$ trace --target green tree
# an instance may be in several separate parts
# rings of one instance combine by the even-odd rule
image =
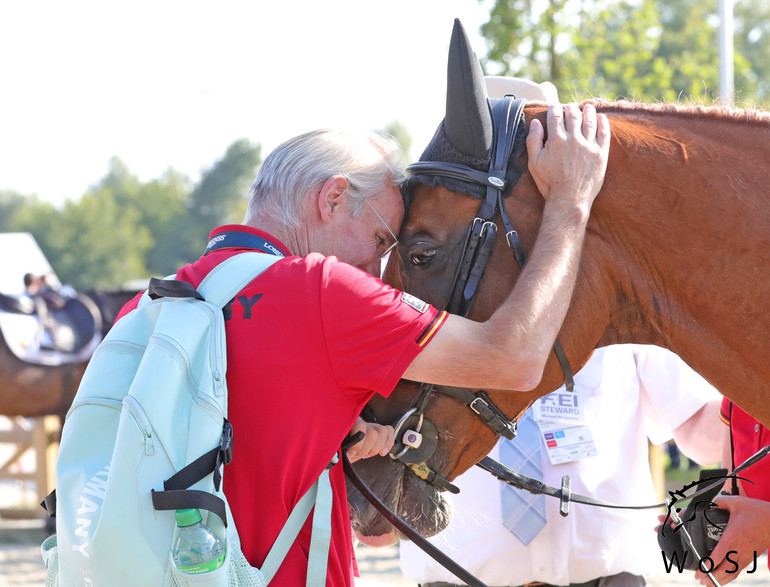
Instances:
[[[119,286],[129,279],[148,275],[143,259],[152,242],[148,229],[139,224],[139,214],[130,208],[119,206],[111,190],[105,189],[88,193],[77,202],[67,201],[61,211],[47,203],[25,206],[17,216],[17,229],[32,232],[52,267],[61,280],[77,288],[111,288]]]
[[[191,192],[186,203],[186,214],[178,219],[171,233],[174,240],[165,244],[169,260],[177,265],[190,262],[196,259],[202,254],[209,232],[218,225],[227,223],[240,222],[245,214],[248,188],[252,183],[261,160],[261,147],[250,143],[247,139],[241,139],[231,144],[223,157],[204,173],[200,181]]]
[[[567,14],[565,10],[568,0],[546,0],[545,2],[533,0],[496,0],[490,12],[489,21],[481,26],[481,31],[487,42],[488,53],[484,64],[494,70],[489,72],[501,75],[515,75],[536,80],[550,80],[559,88],[562,84],[563,72],[557,47],[564,39],[568,27],[565,21]]]
[[[612,0],[548,2],[547,8],[539,13],[531,9],[539,3],[524,0],[497,0],[491,10],[489,22],[481,27],[490,48],[485,67],[496,73],[529,77],[539,81],[549,79],[557,85],[562,100],[582,99],[591,96],[636,98],[648,101],[684,99],[708,103],[717,97],[719,86],[716,1],[683,0]],[[736,94],[745,101],[755,99],[754,89],[759,87],[753,60],[767,65],[767,29],[756,24],[749,30],[748,17],[736,19],[746,39],[751,39],[752,59],[743,56],[744,46],[736,36]],[[744,0],[750,5],[759,0]]]
[[[395,120],[384,127],[380,132],[383,134],[391,136],[398,142],[401,147],[402,152],[408,161],[410,158],[410,152],[412,144],[412,138],[407,129],[403,124],[396,120]]]
[[[93,187],[88,189],[86,193],[109,192],[113,195],[116,203],[121,206],[132,206],[136,198],[136,195],[141,188],[141,182],[135,174],[131,173],[126,164],[118,157],[114,156],[109,161],[107,174],[98,182]]]
[[[0,190],[0,232],[11,232],[16,231],[15,227],[16,223],[16,217],[20,210],[29,205],[30,202],[34,201],[32,196],[26,196],[11,190]]]
[[[581,99],[592,96],[601,96],[612,99],[619,97],[655,100],[676,98],[676,93],[671,87],[673,72],[665,58],[659,55],[663,27],[655,0],[644,0],[640,2],[622,0],[611,2],[606,2],[590,11],[580,13],[579,24],[571,34],[571,48],[564,53],[562,62],[566,71],[564,83],[572,99]]]
[[[139,211],[127,206],[121,206],[112,192],[106,190],[87,194],[76,204],[66,203],[61,217],[62,225],[56,236],[62,256],[60,260],[61,273],[66,276],[72,275],[74,284],[90,287],[113,287],[130,279],[148,275],[144,257],[153,243],[149,230],[141,224]]]
[[[734,20],[735,30],[734,43],[739,53],[741,59],[745,59],[745,67],[739,68],[736,63],[735,81],[736,91],[736,102],[742,102],[748,104],[754,102],[770,109],[770,4],[765,0],[737,0],[734,5]]]
[[[186,213],[186,200],[191,190],[188,178],[173,169],[169,169],[159,178],[143,183],[127,167],[118,157],[112,157],[107,175],[86,193],[109,191],[113,196],[117,205],[122,208],[132,208],[138,211],[141,223],[147,227],[154,236],[162,234],[170,222],[178,216]]]
[[[170,168],[160,177],[144,183],[117,157],[111,159],[107,174],[77,201],[67,201],[60,209],[33,196],[25,196],[9,191],[0,191],[0,230],[31,232],[62,281],[78,288],[118,288],[129,280],[146,278],[150,275],[168,275],[181,265],[199,258],[211,229],[221,224],[242,221],[247,202],[246,193],[260,162],[260,147],[241,139],[229,146],[224,156],[204,173],[199,183],[192,187],[188,178]]]
[[[261,162],[261,146],[253,145],[245,138],[231,144],[227,149],[225,155],[203,174],[201,180],[195,187],[190,196],[190,210],[193,216],[203,227],[210,229],[219,224],[238,221],[242,219],[247,199],[247,191],[254,179],[258,167]]]
[[[188,178],[170,168],[159,178],[142,183],[118,157],[111,160],[108,173],[91,192],[113,197],[117,208],[125,213],[147,232],[149,243],[143,258],[144,274],[132,274],[125,278],[144,277],[148,275],[168,275],[179,267],[200,257],[209,231],[217,225],[240,221],[245,213],[247,189],[253,179],[260,160],[260,147],[251,145],[247,140],[239,140],[230,145],[222,158],[203,174],[198,184],[192,187]]]
[[[150,248],[143,252],[144,257],[141,264],[142,272],[124,275],[122,280],[143,278],[149,275],[166,275],[176,268],[167,258],[167,243],[174,240],[175,235],[170,234],[179,223],[179,219],[187,214],[186,201],[190,191],[189,181],[186,177],[172,169],[168,170],[159,178],[143,184],[118,157],[113,157],[109,164],[108,172],[94,187],[89,189],[84,197],[102,198],[113,201],[119,215],[130,219],[148,235]],[[132,270],[139,270],[138,266]]]
[[[4,229],[13,232],[28,232],[32,234],[49,262],[60,278],[56,263],[58,256],[58,251],[51,239],[60,223],[59,221],[60,211],[49,202],[42,201],[36,196],[23,197],[21,202],[15,208]]]
[[[183,221],[188,212],[186,202],[190,192],[190,182],[187,177],[170,168],[159,178],[142,185],[142,189],[137,194],[135,204],[140,213],[143,225],[147,227],[153,238],[153,244],[147,254],[146,260],[147,268],[152,275],[166,275],[174,271],[179,266],[174,264],[178,257],[175,253],[176,229]]]
[[[718,21],[714,17],[717,6],[716,2],[704,2],[700,0],[677,0],[673,2],[657,2],[663,27],[658,55],[665,59],[672,71],[671,89],[686,98],[692,98],[707,103],[719,97]],[[670,99],[676,98],[671,96],[661,96]]]

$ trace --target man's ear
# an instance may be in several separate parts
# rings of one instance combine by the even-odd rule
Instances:
[[[320,216],[323,223],[328,224],[332,219],[335,214],[339,212],[344,201],[347,196],[347,190],[349,186],[348,180],[342,176],[336,175],[328,179],[323,185],[320,190],[317,203]]]

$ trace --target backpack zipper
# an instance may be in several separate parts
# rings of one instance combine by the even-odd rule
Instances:
[[[144,410],[137,400],[128,394],[123,400],[122,405],[126,407],[134,419],[137,426],[143,435],[145,444],[145,454],[150,455],[156,454],[153,436],[153,430]]]
[[[196,402],[215,419],[220,420],[224,418],[224,414],[222,410],[218,405],[201,394],[198,383],[195,381],[189,368],[189,363],[187,359],[180,350],[168,337],[161,335],[152,335],[151,340],[166,350],[172,357],[183,371],[188,382],[190,389],[193,394],[193,400]]]
[[[122,403],[120,400],[107,398],[90,398],[72,404],[65,417],[67,420],[77,408],[88,405],[93,405],[115,409],[119,412],[122,408]]]

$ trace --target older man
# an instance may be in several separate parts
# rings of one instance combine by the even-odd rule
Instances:
[[[571,297],[589,209],[602,183],[609,150],[609,124],[603,115],[571,105],[549,109],[547,144],[540,123],[533,123],[527,143],[531,171],[545,199],[542,227],[529,261],[510,298],[490,320],[482,324],[446,314],[379,281],[380,258],[394,245],[405,212],[399,188],[403,178],[396,143],[376,135],[313,131],[285,142],[266,158],[254,183],[244,224],[215,228],[204,256],[179,270],[176,277],[196,285],[223,259],[250,249],[282,257],[239,293],[226,313],[229,415],[238,439],[237,453],[229,468],[225,488],[241,536],[243,553],[250,564],[260,566],[292,508],[325,468],[373,394],[388,395],[401,377],[442,384],[516,390],[531,389],[538,381]],[[334,496],[327,585],[353,585],[354,564],[344,477],[341,467],[333,467],[330,473]],[[304,584],[310,539],[309,521],[288,553],[272,585]],[[479,369],[496,359],[500,369]]]

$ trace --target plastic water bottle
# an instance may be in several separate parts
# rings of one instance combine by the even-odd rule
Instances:
[[[172,560],[179,571],[189,574],[200,574],[213,571],[221,567],[225,559],[225,548],[221,539],[207,526],[203,524],[200,509],[182,509],[176,511],[177,530],[172,552]]]

